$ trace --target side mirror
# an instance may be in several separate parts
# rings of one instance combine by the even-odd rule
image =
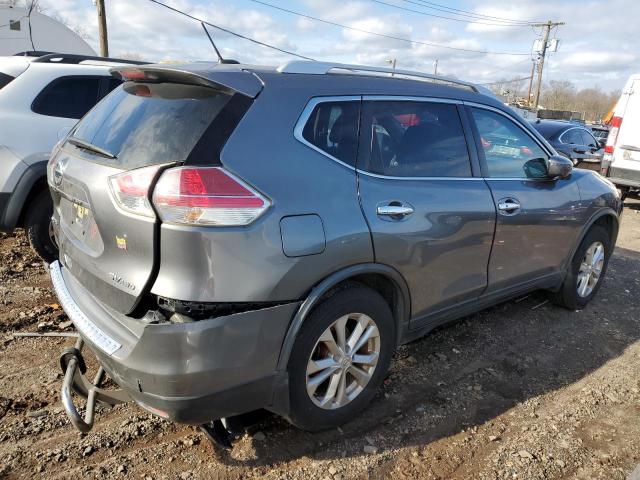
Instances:
[[[606,139],[598,139],[598,147],[600,148],[604,148],[606,145]]]
[[[569,159],[563,156],[557,155],[552,155],[547,162],[547,176],[553,179],[560,178],[566,178],[571,175],[573,168],[573,162]]]

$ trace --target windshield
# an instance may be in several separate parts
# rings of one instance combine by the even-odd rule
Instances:
[[[128,82],[117,88],[86,115],[72,132],[70,138],[82,141],[87,146],[93,146],[96,151],[110,152],[114,158],[96,155],[93,161],[126,168],[134,168],[146,165],[184,161],[209,125],[230,99],[229,95],[207,87],[166,83],[152,84]]]

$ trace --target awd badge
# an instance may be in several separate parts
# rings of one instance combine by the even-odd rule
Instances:
[[[117,235],[116,236],[116,242],[118,249],[125,250],[127,250],[126,234],[121,237]]]

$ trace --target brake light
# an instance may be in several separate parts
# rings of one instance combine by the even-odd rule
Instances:
[[[151,166],[128,171],[109,177],[109,183],[114,200],[119,207],[126,212],[149,217],[156,217],[149,200],[149,189],[158,171],[159,166]]]
[[[191,225],[239,226],[251,223],[266,211],[270,204],[269,200],[241,180],[219,167],[194,168],[190,167],[179,167],[165,170],[158,181],[153,194],[153,202],[163,222]]]
[[[611,127],[608,135],[606,144],[605,149],[605,153],[613,154],[614,150],[616,144],[617,138],[622,122],[622,117],[614,117],[611,121]]]

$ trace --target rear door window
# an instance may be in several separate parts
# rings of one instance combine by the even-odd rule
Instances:
[[[597,147],[597,142],[591,133],[589,133],[586,129],[582,129],[581,128],[580,133],[582,139],[582,143],[580,144],[585,145],[591,147]]]
[[[364,117],[368,119],[367,124],[371,124],[371,154],[364,169],[372,173],[388,176],[405,177],[472,177],[468,148],[457,106],[453,104],[415,101],[367,101],[364,107]]]
[[[546,178],[546,171],[545,162],[548,156],[532,137],[521,127],[505,116],[489,110],[473,107],[471,111],[478,130],[485,164],[486,176],[493,178]]]
[[[324,102],[317,105],[308,118],[302,132],[303,139],[318,149],[339,160],[354,167],[357,151],[360,108],[360,101],[337,101],[335,102]]]
[[[60,77],[52,82],[43,89],[41,93],[37,96],[32,105],[32,111],[39,114],[56,117],[79,119],[83,116],[95,105],[99,98],[100,90],[100,85],[102,77]]]
[[[83,118],[72,132],[72,136],[94,145],[117,156],[117,160],[110,159],[105,160],[96,155],[94,161],[120,166],[124,168],[133,168],[146,165],[185,161],[202,135],[213,120],[227,104],[232,95],[210,88],[198,86],[167,83],[151,84],[127,82],[116,89]]]

